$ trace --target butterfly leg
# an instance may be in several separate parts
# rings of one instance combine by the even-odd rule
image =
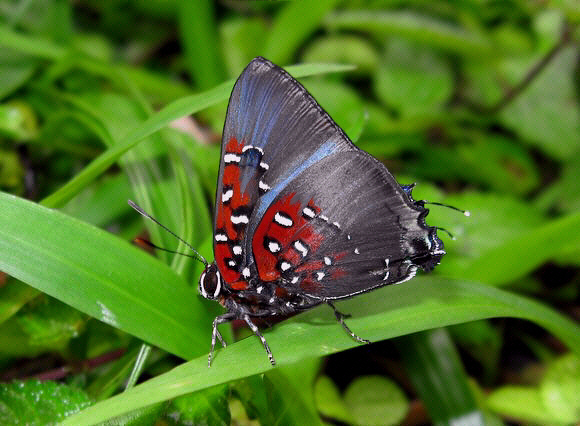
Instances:
[[[350,315],[341,313],[337,309],[331,301],[325,301],[333,310],[336,318],[342,326],[347,333],[355,340],[360,343],[365,343],[370,344],[371,342],[369,340],[361,338],[351,331],[344,321],[344,319],[350,317]]]
[[[261,340],[262,344],[268,355],[269,360],[272,366],[275,366],[276,363],[272,353],[268,344],[266,340],[259,330],[257,326],[252,322],[250,317],[248,316],[250,315],[245,315],[242,317],[244,320],[248,325],[254,334]]]
[[[218,325],[225,322],[232,321],[236,317],[235,313],[229,312],[219,316],[214,319],[213,324],[212,334],[211,349],[208,358],[208,367],[211,367],[211,363],[213,358],[213,354],[215,349],[216,340],[219,339],[224,348],[227,346],[220,333],[218,329]]]

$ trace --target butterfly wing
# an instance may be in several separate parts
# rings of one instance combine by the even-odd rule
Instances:
[[[259,221],[271,203],[288,183],[310,166],[333,153],[352,150],[353,146],[343,132],[300,84],[282,69],[263,58],[258,57],[249,64],[237,80],[231,95],[223,133],[220,169],[216,196],[214,253],[218,267],[226,283],[234,290],[248,289],[248,278],[256,272],[251,249],[251,239],[246,237],[254,233]]]
[[[253,237],[253,249],[260,280],[281,282],[288,295],[304,294],[318,300],[343,298],[381,286],[406,281],[414,276],[418,268],[430,271],[444,254],[443,245],[436,234],[436,228],[427,226],[424,219],[428,212],[420,202],[415,202],[381,163],[363,151],[356,150],[332,154],[313,164],[288,183],[268,208]]]

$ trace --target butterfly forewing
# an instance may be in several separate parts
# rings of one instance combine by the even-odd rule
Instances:
[[[354,149],[342,131],[301,85],[283,70],[265,59],[256,57],[245,69],[235,84],[230,100],[222,140],[222,149],[219,178],[216,197],[214,252],[218,266],[226,282],[237,290],[247,289],[247,278],[256,272],[251,251],[251,240],[245,236],[253,234],[258,223],[273,200],[286,184],[306,168],[332,153]]]

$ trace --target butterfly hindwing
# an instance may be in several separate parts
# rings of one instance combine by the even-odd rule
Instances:
[[[423,220],[428,211],[419,203],[414,202],[381,163],[362,151],[352,151],[333,154],[312,165],[287,185],[268,209],[253,236],[253,249],[259,275],[262,280],[281,280],[290,294],[299,293],[322,299],[338,299],[385,285],[404,281],[413,277],[418,268],[431,269],[443,255],[443,245],[436,235],[436,229],[427,226]]]

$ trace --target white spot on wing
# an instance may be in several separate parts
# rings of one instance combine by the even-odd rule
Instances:
[[[305,207],[303,210],[303,215],[310,218],[314,218],[316,213],[315,212],[312,208],[308,207]]]
[[[328,221],[328,217],[324,215],[320,215],[319,218],[322,220],[327,222]]]
[[[297,240],[298,241],[295,241],[293,245],[295,249],[301,253],[302,257],[304,257],[308,254],[308,250],[307,247],[302,244],[301,241]]]
[[[294,276],[291,281],[292,284],[294,284],[298,282],[299,278],[298,276]]]
[[[334,222],[332,223],[336,228],[340,229],[340,224],[338,222]]]
[[[332,263],[330,258],[325,256],[324,259],[325,264],[329,266],[332,264]]]
[[[242,152],[244,152],[250,149],[251,149],[255,148],[251,145],[247,145],[243,147]]]
[[[245,278],[249,278],[250,276],[250,271],[248,267],[245,267],[242,272],[242,274]]]
[[[279,252],[281,248],[279,244],[280,243],[278,243],[274,241],[270,241],[268,244],[268,249],[271,253],[275,253]]]
[[[222,196],[222,202],[227,202],[232,198],[233,194],[234,194],[233,189],[229,189],[223,193]]]
[[[220,233],[215,234],[215,238],[214,236],[216,242],[227,242],[228,240],[228,239],[227,235]]]
[[[226,164],[233,163],[239,163],[241,159],[241,157],[235,154],[231,153],[228,153],[224,155],[224,161]]]
[[[269,169],[269,165],[266,163],[262,161],[260,164],[260,167],[265,170],[268,170]]]
[[[235,245],[237,246],[233,246],[233,251],[234,255],[241,255],[242,253],[242,248],[243,247]]]
[[[317,280],[320,281],[324,278],[325,274],[324,272],[317,272]]]
[[[241,224],[241,223],[245,224],[249,223],[249,219],[248,216],[244,215],[231,215],[231,219],[232,223],[237,224]]]
[[[358,255],[359,253],[360,255],[359,249],[357,248],[355,248],[354,253]]]
[[[280,265],[281,270],[284,272],[291,268],[292,265],[289,262],[283,261]]]
[[[293,225],[293,221],[288,217],[285,215],[281,214],[277,212],[274,217],[274,221],[278,224],[285,227],[290,227]]]
[[[259,182],[259,189],[261,189],[263,191],[268,191],[270,188],[270,186],[265,183],[261,180]]]

